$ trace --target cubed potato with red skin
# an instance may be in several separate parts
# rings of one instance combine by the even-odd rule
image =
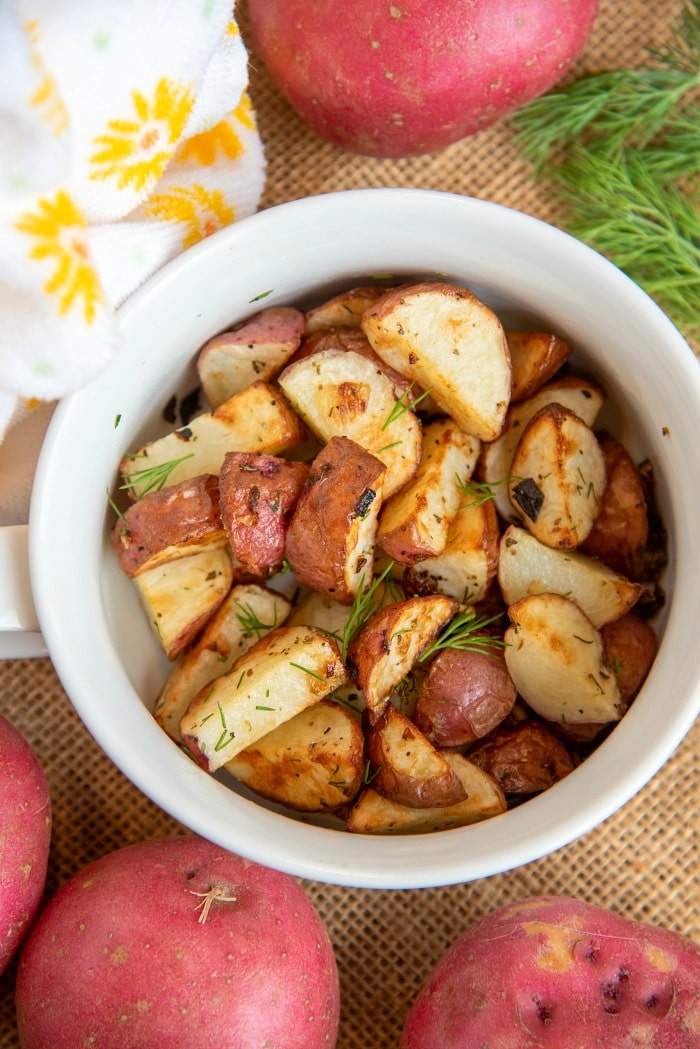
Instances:
[[[511,357],[512,378],[511,391],[511,403],[517,403],[531,396],[553,377],[571,353],[571,347],[565,340],[554,334],[536,331],[506,330],[506,335]]]
[[[635,921],[593,904],[565,896],[536,896],[503,905],[464,930],[435,965],[409,1009],[400,1042],[400,1049],[472,1049],[477,1046],[550,1049],[648,1046],[657,1049],[689,1049],[698,1045],[700,1026],[700,949],[691,939],[671,930]]]
[[[600,510],[591,530],[581,547],[582,552],[600,559],[611,568],[632,579],[638,578],[637,569],[638,561],[647,544],[648,534],[648,519],[644,488],[638,471],[628,451],[617,439],[605,432],[597,433],[598,442],[604,457],[607,479],[602,495]]]
[[[309,474],[309,468],[307,464],[264,454],[233,452],[224,457],[219,480],[221,517],[237,564],[251,576],[266,579],[280,571],[283,563],[287,527]]]
[[[476,744],[468,752],[469,759],[491,775],[499,784],[506,795],[537,793],[547,789],[573,771],[574,762],[562,740],[551,730],[538,722],[526,721],[515,727],[497,729],[492,735]]]
[[[631,612],[602,627],[601,634],[606,658],[616,674],[621,700],[627,703],[635,696],[646,678],[656,655],[658,644],[657,636],[650,624],[635,613]]]
[[[315,459],[287,530],[285,555],[297,580],[304,585],[326,594],[339,604],[351,604],[363,581],[369,581],[373,573],[374,543],[386,469],[381,461],[347,437],[332,437]]]
[[[456,747],[471,743],[489,733],[508,716],[516,700],[516,689],[506,667],[503,652],[496,649],[486,652],[446,649],[437,654],[431,662],[416,704],[415,722],[437,747]]]
[[[374,351],[366,337],[359,327],[340,326],[331,328],[314,330],[311,334],[304,338],[299,348],[289,362],[290,365],[303,357],[329,350],[343,350],[356,352],[367,359],[386,375],[392,383],[396,397],[403,397],[406,404],[411,408],[422,392],[403,375],[383,362]]]
[[[39,910],[46,881],[52,825],[51,797],[47,779],[36,753],[28,741],[8,719],[0,715],[0,871],[0,974],[4,971],[28,932],[31,924]]]
[[[16,993],[18,1027],[22,1049],[75,1049],[93,1044],[101,1049],[143,1049],[283,1046],[287,1049],[329,1049],[336,1044],[339,1016],[338,972],[330,940],[318,913],[294,878],[244,859],[191,834],[135,843],[101,857],[74,874],[45,906],[21,954]]]
[[[111,540],[121,568],[129,578],[171,561],[208,549],[224,546],[227,542],[226,533],[221,517],[218,479],[215,475],[203,474],[146,494],[129,506],[112,528]]]

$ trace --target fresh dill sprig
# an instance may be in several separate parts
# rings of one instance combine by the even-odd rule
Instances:
[[[489,633],[484,633],[485,628],[500,618],[500,614],[488,617],[478,617],[474,609],[470,607],[457,614],[445,628],[435,641],[418,658],[418,662],[423,662],[439,651],[450,648],[464,651],[489,652],[494,649],[503,648],[505,643],[502,639]]]
[[[580,239],[603,253],[649,293],[691,339],[700,337],[700,64],[700,0],[687,0],[666,44],[648,51],[648,62],[640,68],[602,71],[587,74],[532,101],[511,118],[522,153],[532,164],[535,177],[547,179],[563,210],[563,224]]]
[[[429,389],[420,394],[418,397],[409,400],[414,384],[413,380],[399,397],[381,428],[382,431],[386,430],[391,424],[403,416],[407,411],[414,410],[430,393]]]
[[[481,506],[495,498],[495,494],[494,488],[509,484],[514,478],[509,477],[489,483],[472,480],[464,481],[457,475],[457,485],[460,492],[469,497],[469,502],[460,505],[459,510]]]
[[[362,628],[367,621],[382,606],[382,594],[377,595],[377,590],[389,577],[394,564],[393,559],[378,576],[374,578],[368,587],[364,587],[364,573],[361,575],[359,587],[352,604],[349,615],[344,628],[340,647],[343,660],[346,661],[348,648],[351,641]]]
[[[151,491],[158,491],[164,487],[172,473],[179,464],[192,457],[194,453],[190,453],[185,456],[149,467],[135,470],[131,472],[120,487],[121,490],[133,490],[139,499]]]
[[[262,622],[249,603],[244,604],[237,600],[236,605],[240,611],[236,613],[236,617],[241,625],[245,637],[249,638],[254,635],[259,639],[277,626],[277,609],[275,605],[274,609],[273,622],[269,623]]]

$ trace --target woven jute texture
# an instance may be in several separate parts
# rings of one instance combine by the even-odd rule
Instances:
[[[336,951],[341,978],[343,1009],[338,1049],[391,1049],[396,1046],[407,1007],[433,964],[459,931],[494,907],[532,893],[566,893],[687,934],[700,943],[699,907],[700,853],[698,812],[700,724],[696,724],[667,763],[637,796],[600,827],[552,855],[511,872],[467,884],[411,891],[358,890],[307,882],[303,885],[326,923]],[[54,827],[46,893],[50,897],[73,872],[107,852],[136,841],[184,831],[139,792],[106,757],[81,724],[47,659],[0,661],[0,712],[12,720],[36,749],[46,771],[52,792]],[[494,200],[556,223],[560,220],[543,185],[534,184],[505,123],[432,156],[392,161],[355,157],[320,141],[305,128],[275,90],[252,53],[251,90],[268,157],[268,178],[262,206],[267,207],[298,197],[355,187],[392,186],[435,188]],[[681,3],[603,0],[591,41],[576,71],[638,65],[645,59],[645,48],[663,41]],[[0,979],[0,1049],[18,1049],[13,996],[16,962]]]

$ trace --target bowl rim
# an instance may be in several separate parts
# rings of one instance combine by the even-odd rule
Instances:
[[[76,624],[68,621],[65,607],[79,601],[91,616],[77,617],[82,623],[102,617],[99,578],[82,579],[79,594],[70,575],[70,558],[56,559],[52,526],[65,503],[65,457],[76,453],[81,426],[114,377],[133,364],[134,350],[128,344],[120,357],[90,385],[62,401],[54,413],[38,463],[31,502],[29,540],[31,578],[37,615],[57,674],[79,717],[106,754],[144,794],[185,827],[250,859],[303,878],[361,888],[421,888],[475,880],[521,866],[565,846],[597,826],[623,806],[651,779],[680,743],[700,711],[700,668],[686,671],[686,690],[674,712],[650,735],[648,716],[638,730],[626,730],[629,715],[576,772],[526,804],[531,820],[512,820],[513,812],[467,827],[421,836],[419,860],[415,835],[376,837],[339,833],[332,839],[326,829],[293,820],[240,799],[215,779],[204,775],[184,754],[174,751],[181,768],[176,783],[163,782],[134,750],[131,734],[114,713],[95,702],[96,675],[86,672]],[[400,215],[420,207],[423,221],[459,213],[467,225],[475,219],[489,227],[532,238],[533,247],[562,247],[587,273],[590,269],[608,288],[611,297],[639,311],[639,320],[673,356],[673,368],[685,406],[700,406],[700,370],[691,348],[655,303],[620,270],[589,247],[544,221],[498,203],[436,190],[369,188],[339,191],[285,202],[245,218],[194,246],[165,266],[130,298],[119,312],[126,331],[138,324],[153,302],[182,286],[195,271],[225,260],[287,224],[291,228],[318,220],[327,224],[352,215]],[[148,744],[159,757],[172,747],[132,689],[124,712],[134,710],[134,698],[150,723],[139,722]],[[102,636],[97,653],[103,661],[103,676],[119,690],[130,689],[116,655]],[[671,671],[662,650],[643,692]],[[98,540],[90,536],[80,549],[91,565],[99,564]],[[680,612],[672,603],[665,630],[683,633]],[[222,791],[231,800],[225,806],[235,812],[236,824],[220,814]],[[678,542],[700,550],[688,524]],[[615,739],[624,740],[627,753],[621,763]],[[588,793],[580,787],[595,781],[597,790]],[[698,452],[690,458],[700,464]]]

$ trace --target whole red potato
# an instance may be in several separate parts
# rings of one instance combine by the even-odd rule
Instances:
[[[336,1045],[339,1015],[338,968],[324,924],[299,885],[292,877],[240,858],[194,835],[138,843],[105,855],[73,876],[43,909],[21,953],[16,988],[17,1015],[21,1049],[72,1049],[93,1045],[102,1049],[332,1049]]]
[[[34,751],[22,734],[4,717],[0,715],[0,974],[4,971],[28,930],[40,906],[47,873],[52,821],[49,788],[44,772]]]
[[[550,89],[571,68],[586,44],[598,10],[598,0],[365,0],[247,0],[253,45],[273,80],[302,117],[320,136],[349,151],[379,157],[398,157],[435,151],[485,128]]]
[[[623,917],[607,909],[565,896],[534,896],[499,908],[465,930],[439,960],[411,1005],[398,1049],[577,1049],[631,1049],[645,1045],[657,1049],[697,1049],[700,1045],[700,947],[674,931]]]

